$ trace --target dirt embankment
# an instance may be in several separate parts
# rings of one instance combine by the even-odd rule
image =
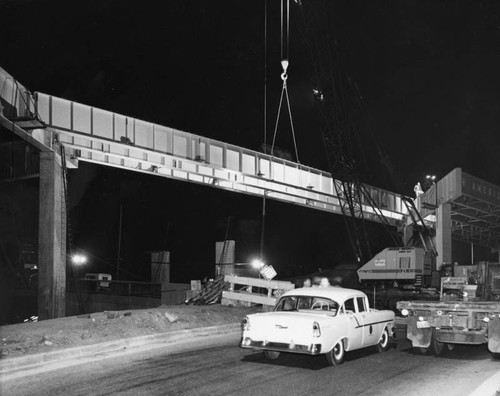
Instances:
[[[157,334],[171,331],[228,324],[239,323],[246,314],[259,311],[261,308],[231,307],[216,304],[205,306],[182,305],[170,306],[162,306],[150,309],[121,311],[109,311],[85,315],[61,318],[36,322],[30,322],[4,326],[0,326],[0,358],[5,358],[37,353],[53,351],[61,348],[76,347],[127,338]]]

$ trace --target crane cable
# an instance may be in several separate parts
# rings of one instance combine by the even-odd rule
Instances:
[[[263,111],[264,119],[264,141],[263,148],[264,154],[267,154],[267,23],[268,15],[267,11],[268,5],[268,0],[264,0],[264,107]],[[261,226],[260,237],[260,250],[259,259],[264,263],[265,239],[266,199],[266,191],[263,192],[262,199]]]
[[[287,77],[288,79],[287,71],[289,64],[289,12],[289,0],[284,0],[282,0],[281,5],[281,56],[282,60],[281,63],[283,70],[281,77],[283,83],[275,126],[274,134],[271,149],[271,154],[273,157],[275,143],[283,100],[284,94],[286,99],[292,135],[297,163],[300,163],[299,159],[297,146],[294,127],[288,90],[287,85]],[[286,2],[286,26],[285,28],[284,4]],[[286,44],[286,54],[284,54],[284,48]]]

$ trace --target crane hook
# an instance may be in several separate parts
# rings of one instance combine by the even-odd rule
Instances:
[[[286,81],[287,77],[287,69],[289,65],[289,61],[286,59],[285,59],[281,61],[281,64],[283,69],[283,73],[281,75],[281,79],[284,81]]]

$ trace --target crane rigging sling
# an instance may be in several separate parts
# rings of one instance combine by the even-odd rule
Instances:
[[[281,57],[282,59],[281,64],[284,72],[280,75],[283,82],[281,94],[278,109],[271,149],[271,155],[274,155],[274,149],[283,101],[284,96],[286,98],[288,113],[297,163],[300,163],[297,146],[290,102],[287,84],[287,80],[288,76],[287,72],[289,64],[289,0],[282,0],[281,5]],[[286,18],[284,14],[285,1],[286,3]],[[286,54],[284,51],[286,46]]]

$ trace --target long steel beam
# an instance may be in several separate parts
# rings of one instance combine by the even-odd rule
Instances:
[[[0,98],[4,109],[0,108],[0,120],[3,125],[44,151],[52,151],[58,143],[65,146],[67,166],[71,168],[78,166],[78,161],[84,161],[222,188],[237,192],[266,197],[315,209],[341,214],[341,199],[336,194],[335,184],[339,185],[340,181],[333,179],[329,173],[307,166],[205,137],[144,121],[41,93],[32,94],[0,67]],[[407,210],[398,194],[367,185],[370,196],[391,225],[401,225],[406,221]],[[371,204],[365,201],[363,208],[364,217],[373,221],[380,221],[380,216],[375,213]]]
[[[201,136],[129,117],[45,94],[35,93],[36,112],[55,136],[52,140],[57,140],[65,146],[70,160],[85,161],[187,181],[254,195],[262,196],[312,208],[341,214],[339,200],[335,193],[334,180],[329,173],[286,160]],[[404,221],[407,211],[399,195],[376,187],[367,186],[370,195],[394,226]],[[371,206],[367,202],[363,209],[365,216],[371,221],[379,221]]]

